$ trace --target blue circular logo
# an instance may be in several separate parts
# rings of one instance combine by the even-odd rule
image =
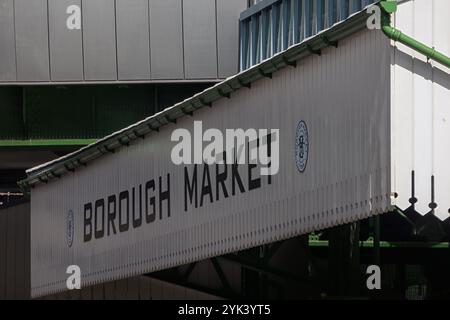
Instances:
[[[66,228],[66,241],[69,248],[72,246],[74,237],[74,215],[73,210],[69,210],[67,215]]]
[[[309,149],[309,142],[308,131],[306,123],[303,120],[298,123],[296,131],[295,146],[295,155],[296,165],[299,171],[303,173],[305,170],[307,165]]]

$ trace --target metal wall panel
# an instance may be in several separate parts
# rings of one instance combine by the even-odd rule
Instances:
[[[85,0],[82,4],[83,25],[84,65],[85,80],[117,80],[116,57],[116,41],[115,18],[115,0]]]
[[[237,41],[239,33],[239,16],[242,11],[244,11],[247,6],[247,0],[217,0],[217,30],[218,64],[218,78],[224,78],[238,73],[239,42]]]
[[[0,259],[0,299],[6,299],[7,294],[6,291],[6,267],[7,263],[6,254],[6,250],[8,242],[7,239],[7,214],[0,214],[0,252],[2,259]]]
[[[183,0],[183,15],[184,37],[185,71],[186,78],[191,79],[202,79],[217,78],[217,54],[216,23],[215,13],[216,11],[216,2],[209,0]]]
[[[15,0],[15,20],[16,42],[17,68],[17,80],[22,81],[46,81],[50,80],[49,63],[48,28],[48,15],[47,0],[36,0],[32,1],[26,0]]]
[[[0,0],[0,84],[40,82],[45,83],[100,83],[138,81],[157,82],[161,80],[203,80],[224,78],[237,72],[238,56],[238,13],[245,8],[246,0],[150,0],[60,0]],[[69,29],[66,24],[71,14],[66,11],[70,5],[80,6],[82,25],[80,29]]]
[[[435,62],[427,62],[427,58],[400,44],[394,44],[392,54],[392,119],[393,142],[392,142],[394,191],[399,195],[395,203],[402,209],[409,208],[417,198],[414,209],[423,215],[431,211],[430,205],[434,202],[437,206],[433,213],[438,217],[443,220],[449,217],[450,201],[449,193],[450,189],[450,168],[447,163],[450,155],[450,147],[447,140],[450,135],[450,69]],[[443,0],[418,0],[401,3],[398,11],[395,15],[395,26],[406,34],[450,56],[450,36],[443,30],[449,30],[450,2]]]
[[[81,267],[83,286],[163,269],[279,240],[349,222],[391,210],[390,183],[390,100],[390,43],[381,32],[363,31],[354,36],[341,41],[339,47],[324,49],[321,56],[311,56],[300,61],[297,68],[286,68],[273,74],[273,79],[262,79],[252,84],[251,90],[243,88],[233,94],[231,99],[222,99],[214,103],[212,108],[199,109],[193,116],[178,119],[177,124],[167,125],[143,139],[136,140],[128,147],[124,147],[50,183],[37,185],[31,193],[32,217],[32,296],[38,296],[65,290],[66,268],[71,263]],[[280,134],[280,170],[270,183],[263,177],[261,187],[248,192],[248,165],[239,166],[238,171],[244,182],[245,191],[232,195],[232,180],[227,178],[225,184],[230,196],[211,202],[207,196],[203,206],[196,208],[192,206],[184,207],[184,167],[173,164],[170,157],[172,146],[170,136],[175,128],[185,128],[192,132],[194,120],[203,121],[203,129],[216,128],[223,131],[227,128],[279,128]],[[171,212],[168,218],[166,200],[161,203],[156,199],[156,215],[152,214],[152,203],[149,199],[144,221],[140,227],[118,230],[102,237],[85,242],[84,205],[119,193],[135,187],[135,191],[152,179],[156,182],[156,195],[169,188]],[[307,168],[302,174],[297,168],[294,154],[296,129],[301,119],[308,124],[310,148]],[[67,222],[69,209],[74,211],[74,241],[70,249],[67,243]],[[101,231],[102,215],[98,210],[98,225],[85,230]],[[197,178],[201,181],[203,166],[199,166]],[[135,203],[133,213],[138,213],[139,204]],[[193,171],[193,166],[186,166],[190,175]],[[167,186],[167,174],[170,174],[170,187]]]
[[[66,22],[70,15],[65,12],[70,5],[78,5],[81,9],[81,0],[49,0],[49,29],[50,51],[50,55],[51,77],[53,81],[68,81],[83,80],[83,56],[82,33],[81,29],[68,29]]]
[[[14,16],[14,5],[13,0],[0,0],[0,81],[12,81],[16,80],[15,45]]]
[[[11,213],[7,214],[6,223],[7,232],[6,235],[7,244],[6,251],[6,277],[5,275],[6,283],[6,291],[10,297],[15,297],[15,293],[16,289],[15,284],[16,273],[18,265],[15,257],[17,242],[15,238],[16,222],[17,216]]]
[[[184,67],[183,63],[184,59],[183,45],[182,4],[182,0],[152,0],[149,2],[150,18],[151,57],[151,70],[153,79],[180,79],[184,78]]]
[[[19,204],[6,208],[0,210],[0,299],[30,299],[30,203]]]
[[[150,68],[149,25],[149,9],[148,0],[116,0],[117,45],[118,75],[120,80],[135,80],[150,79]]]

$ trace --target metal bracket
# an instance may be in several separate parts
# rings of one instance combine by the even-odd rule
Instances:
[[[115,150],[110,148],[106,145],[105,144],[104,148],[107,152],[111,153],[115,153]]]
[[[307,45],[306,47],[308,51],[312,54],[317,54],[315,55],[321,56],[321,50],[317,50],[312,48],[311,45]]]
[[[75,172],[75,169],[73,168],[71,168],[67,165],[69,164],[64,164],[65,169],[70,172]]]
[[[154,128],[149,124],[147,124],[148,128],[152,131],[154,131],[159,132],[159,128]]]
[[[330,41],[326,36],[322,36],[321,38],[324,43],[329,46],[334,46],[332,47],[338,48],[338,42],[336,41]]]
[[[292,67],[295,68],[297,67],[297,62],[295,61],[290,61],[285,57],[282,58],[284,63],[287,65]]]
[[[265,73],[262,69],[258,69],[258,72],[264,77],[272,79],[272,73]]]
[[[165,118],[168,122],[176,124],[177,122],[177,120],[175,119],[171,119],[168,114],[167,116],[166,114]]]
[[[218,92],[221,97],[224,97],[229,99],[231,98],[231,94],[229,93],[224,93],[221,89],[217,89]]]
[[[80,165],[86,167],[87,167],[87,164],[78,159],[76,159],[76,162]]]
[[[244,81],[238,78],[238,83],[243,87],[247,87],[245,88],[251,89],[251,83],[247,83],[247,84],[243,82]]]
[[[202,105],[207,106],[211,108],[212,108],[212,104],[211,103],[207,103],[203,98],[200,98],[199,101],[200,101]]]
[[[186,111],[184,107],[182,107],[181,110],[183,113],[183,114],[188,115],[192,117],[193,116],[193,112],[191,111],[192,112]]]

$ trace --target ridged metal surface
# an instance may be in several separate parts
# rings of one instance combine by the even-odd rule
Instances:
[[[30,203],[24,203],[8,207],[0,210],[0,299],[30,299]]]
[[[351,15],[364,9],[369,5],[379,1],[373,0],[265,0],[251,2],[252,6],[242,13],[240,17],[241,24],[240,33],[240,69],[244,70],[286,49],[290,46],[319,33],[323,30],[331,27],[336,23],[343,21]]]
[[[32,191],[32,293],[34,297],[65,290],[67,265],[78,264],[82,272],[82,285],[85,286],[167,268],[283,239],[356,220],[391,209],[390,187],[389,80],[389,66],[390,56],[389,41],[379,32],[364,31],[340,42],[339,48],[325,48],[320,56],[311,56],[299,62],[297,68],[285,68],[273,74],[273,79],[262,79],[252,84],[251,90],[244,88],[234,93],[230,99],[222,99],[214,103],[212,109],[206,108],[199,110],[191,117],[180,118],[177,124],[162,126],[159,133],[153,132],[144,140],[136,140],[130,145],[90,163],[86,168],[80,169],[48,184],[39,184]],[[170,136],[174,128],[183,127],[192,130],[194,120],[203,120],[203,128],[271,128],[280,129],[280,172],[273,177],[271,186],[263,181],[262,188],[242,193],[211,203],[208,198],[202,208],[184,210],[184,167],[172,164],[170,157],[171,147]],[[83,243],[83,205],[88,202],[93,202],[154,179],[158,186],[158,177],[163,176],[163,188],[167,188],[166,173],[171,173],[171,217],[167,217],[165,209],[163,218],[135,229]],[[308,124],[310,149],[307,170],[302,174],[297,169],[294,155],[296,127],[301,119]],[[74,211],[74,240],[71,249],[66,244],[66,223],[69,209]],[[240,170],[245,186],[247,179],[246,166],[241,166]],[[227,190],[231,190],[231,178],[226,181]],[[202,178],[199,166],[199,184]]]
[[[60,84],[134,82],[148,82],[222,79],[238,72],[238,39],[239,13],[245,9],[246,0],[78,0],[74,1],[62,0],[0,0],[0,85],[45,84]],[[81,27],[77,29],[70,29],[65,25],[71,14],[67,14],[67,9],[75,4],[81,11]]]
[[[450,154],[450,69],[432,61],[428,62],[424,56],[397,42],[392,52],[392,118],[393,190],[399,194],[395,204],[403,210],[413,205],[415,210],[424,215],[432,211],[433,203],[437,206],[433,213],[442,220],[449,218],[450,200],[450,167],[448,161]],[[393,20],[393,25],[404,33],[450,56],[450,2],[445,0],[417,0],[401,2]]]

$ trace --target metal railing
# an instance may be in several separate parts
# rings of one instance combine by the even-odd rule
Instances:
[[[240,15],[240,71],[244,70],[270,57],[294,44],[300,43],[304,39],[308,38],[330,27],[336,23],[346,19],[350,15],[361,10],[370,4],[377,2],[376,0],[258,0]]]

